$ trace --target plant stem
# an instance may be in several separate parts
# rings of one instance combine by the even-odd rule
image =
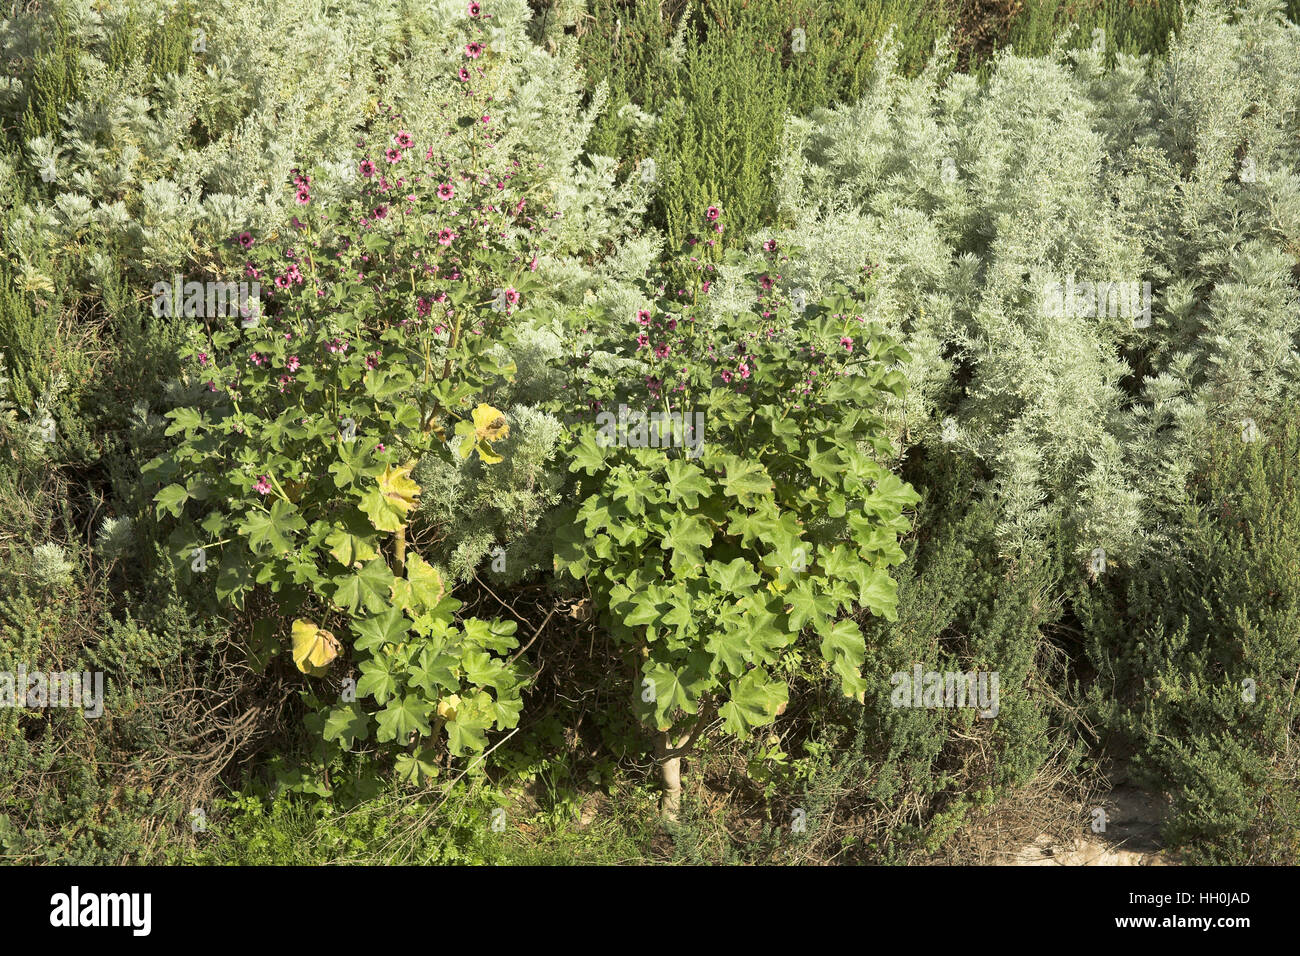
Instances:
[[[671,823],[678,823],[681,801],[681,787],[680,756],[668,756],[671,752],[671,743],[670,732],[658,732],[656,739],[656,757],[659,762],[663,792],[661,804],[661,817]]]

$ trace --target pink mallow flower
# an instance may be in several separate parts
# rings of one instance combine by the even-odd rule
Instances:
[[[259,494],[263,495],[270,494],[272,487],[269,481],[269,476],[262,475],[253,487]]]

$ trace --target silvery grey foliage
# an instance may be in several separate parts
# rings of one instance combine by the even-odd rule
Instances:
[[[437,529],[440,540],[431,551],[432,559],[444,565],[456,581],[469,579],[499,544],[508,554],[498,578],[512,582],[550,562],[549,536],[536,533],[546,514],[559,503],[564,471],[555,461],[564,426],[551,415],[523,405],[514,405],[505,412],[511,429],[507,437],[493,446],[504,461],[487,467],[476,457],[466,460],[453,455],[449,462],[433,457],[423,459],[412,476],[422,489],[418,515]]]
[[[204,31],[204,50],[183,76],[169,75],[152,84],[140,69],[113,72],[98,55],[84,54],[84,94],[64,109],[60,131],[19,145],[32,169],[55,168],[49,195],[17,210],[2,241],[22,266],[42,276],[52,249],[117,247],[142,275],[166,275],[188,264],[210,262],[218,246],[245,228],[260,236],[285,225],[298,210],[288,183],[294,167],[320,169],[312,183],[314,202],[327,203],[356,188],[357,143],[381,101],[396,107],[419,144],[442,143],[447,106],[457,95],[469,30],[462,0],[409,0],[385,5],[353,0],[215,0],[196,13]],[[556,214],[539,257],[583,274],[592,248],[616,248],[637,234],[646,194],[616,186],[614,160],[584,155],[583,144],[606,100],[602,95],[583,107],[582,77],[571,49],[550,53],[526,39],[531,12],[525,0],[500,0],[492,5],[487,43],[491,56],[492,120],[505,135],[496,150],[540,170]],[[63,4],[73,35],[95,52],[105,49],[104,38],[120,13],[80,0]],[[0,57],[28,63],[45,24],[31,12],[0,22]],[[649,258],[655,246],[642,240],[629,258],[613,257],[589,285],[603,288]],[[25,98],[21,75],[0,87],[0,116],[14,118]],[[161,23],[175,12],[169,0],[140,0],[138,15]],[[104,263],[87,262],[84,273],[91,285],[102,286]]]
[[[941,444],[944,419],[953,420],[951,445],[984,461],[991,474],[987,490],[1002,501],[1001,537],[1009,554],[1034,544],[1053,521],[1073,528],[1081,557],[1101,545],[1120,562],[1158,541],[1158,515],[1179,498],[1207,423],[1259,419],[1300,389],[1300,315],[1292,271],[1300,241],[1300,32],[1270,0],[1250,0],[1232,24],[1225,4],[1201,3],[1163,62],[1120,55],[1113,67],[1091,48],[1040,60],[1001,55],[987,82],[943,72],[941,55],[914,81],[898,76],[887,48],[861,101],[789,120],[777,169],[778,194],[782,281],[816,295],[874,263],[879,279],[871,317],[903,335],[912,356],[909,395],[891,410],[903,443]],[[1152,321],[1146,326],[1122,314],[1052,315],[1042,290],[1071,280],[1152,284]]]
[[[55,543],[45,543],[34,548],[32,552],[32,576],[39,585],[50,587],[68,585],[71,581],[75,566],[69,559],[64,549]]]
[[[132,544],[133,523],[131,517],[104,517],[97,534],[95,549],[100,558],[107,561],[114,561],[126,555]]]
[[[22,461],[36,462],[47,459],[57,436],[57,427],[51,410],[55,407],[59,396],[67,387],[66,378],[60,373],[54,373],[32,408],[22,408],[9,397],[9,380],[4,352],[0,352],[0,445],[10,447]]]

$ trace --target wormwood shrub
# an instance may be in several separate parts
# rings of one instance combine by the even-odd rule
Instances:
[[[709,287],[701,269],[691,290],[647,286],[654,304],[637,315],[636,336],[608,344],[612,351],[646,354],[644,386],[590,390],[596,408],[648,401],[674,426],[655,422],[630,429],[607,410],[574,427],[570,470],[581,473],[575,506],[557,539],[557,567],[587,582],[609,632],[637,658],[642,679],[633,704],[639,717],[658,731],[657,753],[664,769],[667,815],[675,816],[679,798],[678,760],[718,713],[726,732],[742,738],[775,720],[788,704],[788,679],[797,674],[834,675],[845,695],[862,701],[864,641],[858,624],[840,615],[856,605],[888,618],[894,614],[897,587],[888,570],[904,558],[897,539],[910,526],[903,512],[918,496],[880,462],[892,452],[878,408],[882,396],[902,389],[905,352],[864,319],[868,288],[844,289],[813,305],[774,296],[768,275],[750,275],[753,297],[747,309],[705,316],[697,306]],[[798,638],[806,630],[820,641],[812,658]]]
[[[214,581],[217,597],[238,608],[269,598],[277,609],[254,628],[249,653],[265,659],[290,630],[295,664],[307,674],[324,677],[349,644],[361,674],[353,699],[331,708],[311,693],[317,729],[344,750],[371,738],[407,750],[396,758],[400,778],[417,782],[437,774],[441,733],[452,756],[483,749],[487,729],[515,726],[523,665],[505,656],[516,646],[513,623],[453,619],[459,604],[447,594],[441,573],[420,554],[427,531],[410,520],[421,490],[410,475],[422,458],[476,457],[491,466],[503,460],[492,447],[510,434],[505,415],[477,399],[515,373],[504,348],[535,284],[527,180],[515,162],[493,160],[490,131],[472,134],[480,145],[452,163],[401,130],[371,146],[358,168],[365,184],[358,195],[320,211],[311,201],[311,174],[297,174],[295,186],[304,215],[287,234],[262,238],[243,231],[231,243],[249,249],[243,272],[272,286],[263,310],[253,306],[232,327],[207,326],[183,352],[188,403],[167,413],[177,446],[144,469],[159,485],[157,509],[178,519],[168,543],[180,563]]]
[[[816,293],[823,283],[856,274],[865,256],[878,265],[877,317],[913,354],[900,430],[911,443],[939,437],[983,462],[1003,508],[999,544],[1008,556],[1034,544],[1061,517],[1073,536],[1077,574],[1085,575],[1089,553],[1100,546],[1114,562],[1162,544],[1161,513],[1176,504],[1201,451],[1200,432],[1209,423],[1242,419],[1297,393],[1296,249],[1300,226],[1295,154],[1300,32],[1269,2],[1253,2],[1236,15],[1208,1],[1185,24],[1166,59],[1148,62],[1087,47],[1051,59],[1002,56],[987,80],[935,70],[908,81],[883,68],[860,103],[789,121],[779,169],[780,216],[794,227],[769,235],[791,254],[786,280]],[[1121,315],[1114,306],[1054,316],[1045,291],[1070,279],[1150,285],[1150,315]]]
[[[94,11],[87,6],[58,2],[28,8],[5,20],[0,46],[6,50],[7,74],[20,82],[13,84],[14,101],[7,111],[15,116],[18,133],[27,140],[60,132],[62,111],[86,93],[97,78],[82,60],[91,49],[115,73],[125,72],[137,64],[145,65],[144,78],[150,83],[187,71],[193,50],[206,46],[193,22],[194,11],[189,4],[172,4],[161,17],[150,4],[132,1],[116,10]],[[86,29],[92,22],[97,30]]]
[[[352,146],[378,112],[378,103],[400,103],[409,129],[427,143],[441,133],[447,88],[475,87],[492,96],[490,115],[505,126],[509,152],[547,164],[545,177],[564,216],[550,226],[561,252],[589,258],[594,248],[623,243],[638,213],[614,187],[612,169],[578,160],[594,117],[580,109],[580,73],[571,56],[549,56],[528,41],[525,0],[495,0],[469,15],[467,0],[431,0],[427,3],[377,4],[349,0],[317,10],[286,9],[278,0],[217,0],[199,7],[167,0],[142,0],[101,12],[93,4],[58,0],[0,22],[0,57],[13,81],[0,84],[0,116],[16,124],[21,118],[51,6],[69,23],[71,49],[86,78],[59,114],[58,128],[12,143],[35,193],[6,238],[37,273],[71,258],[77,285],[93,289],[119,267],[135,281],[208,268],[220,260],[219,245],[232,228],[275,229],[294,213],[294,198],[277,188],[292,166],[317,165],[313,192],[326,201],[347,190]],[[30,246],[44,234],[49,252],[40,256]],[[484,53],[471,57],[464,51],[471,42]]]
[[[1300,794],[1296,674],[1300,672],[1300,564],[1300,490],[1296,468],[1300,457],[1300,416],[1293,405],[1277,422],[1259,426],[1261,438],[1244,442],[1241,429],[1218,429],[1207,444],[1207,465],[1190,481],[1179,525],[1180,547],[1112,577],[1106,575],[1078,599],[1090,656],[1101,675],[1091,700],[1111,736],[1137,749],[1133,764],[1147,781],[1172,792],[1175,801],[1164,834],[1172,845],[1185,847],[1193,859],[1209,863],[1295,864],[1300,858]]]

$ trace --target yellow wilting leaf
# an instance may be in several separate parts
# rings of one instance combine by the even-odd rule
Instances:
[[[384,474],[378,480],[380,490],[389,507],[405,516],[416,504],[416,500],[421,492],[420,486],[409,477],[416,463],[412,462],[400,468],[394,470],[391,465],[386,466]]]
[[[322,676],[326,673],[328,665],[338,656],[341,650],[340,644],[330,632],[321,629],[312,622],[299,619],[292,624],[293,658],[299,670],[312,676]]]
[[[427,434],[432,433],[437,436],[440,440],[445,442],[447,438],[445,429],[442,424],[435,415],[431,415],[423,427],[423,432]]]
[[[384,473],[376,478],[376,486],[365,493],[361,502],[361,508],[377,531],[396,532],[406,523],[408,513],[415,505],[421,489],[409,476],[416,463],[412,462],[396,470],[390,465],[386,467]]]
[[[503,460],[501,456],[496,454],[489,443],[507,437],[509,433],[509,425],[503,413],[488,404],[481,404],[473,410],[472,415],[474,436],[476,441],[474,446],[484,464],[494,464]]]
[[[480,404],[472,411],[471,419],[463,419],[457,422],[455,433],[463,439],[458,451],[460,457],[468,459],[476,450],[484,464],[494,464],[503,460],[502,456],[495,454],[489,442],[507,437],[509,433],[509,424],[501,411],[486,404]]]
[[[503,413],[489,405],[480,404],[473,411],[472,415],[476,437],[480,440],[494,441],[507,437],[509,433],[509,426]]]
[[[437,708],[437,713],[438,717],[448,721],[456,720],[457,713],[457,709],[461,701],[458,695],[452,694],[438,703]]]
[[[390,587],[390,593],[394,603],[403,609],[417,612],[434,608],[446,593],[444,582],[436,568],[426,562],[417,554],[408,552],[405,567],[405,578],[396,578]]]

